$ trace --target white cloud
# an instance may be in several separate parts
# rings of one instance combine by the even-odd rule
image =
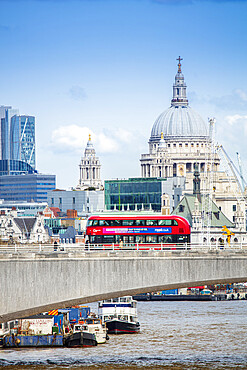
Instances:
[[[123,146],[131,142],[133,135],[132,133],[124,129],[119,128],[114,130],[104,130],[103,132],[97,133],[94,132],[86,126],[70,125],[61,126],[56,129],[52,131],[50,147],[53,151],[58,152],[65,152],[67,151],[77,153],[81,153],[84,149],[87,143],[90,133],[91,135],[93,144],[95,148],[97,153],[113,153],[118,152],[123,149]]]
[[[238,124],[239,128],[243,128],[245,134],[247,134],[247,115],[242,115],[236,114],[234,115],[230,115],[225,118],[227,122],[228,122],[230,126],[234,126],[234,125]],[[235,126],[234,129],[235,131]]]

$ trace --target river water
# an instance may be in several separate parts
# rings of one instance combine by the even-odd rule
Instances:
[[[31,369],[39,370],[50,369],[88,369],[86,370],[101,369],[107,370],[112,369],[171,369],[175,370],[190,369],[247,369],[247,301],[221,301],[217,302],[138,302],[138,315],[141,326],[141,334],[119,335],[111,335],[108,343],[89,348],[28,349],[0,350],[0,366],[10,370]],[[92,311],[96,312],[96,304],[91,304]]]

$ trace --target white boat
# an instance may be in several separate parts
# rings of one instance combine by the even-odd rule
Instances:
[[[140,325],[137,318],[137,309],[136,307],[137,301],[133,300],[132,295],[123,297],[100,301],[98,305],[98,315],[101,320],[105,323],[109,334],[119,334],[136,333],[140,331]]]
[[[81,331],[83,332],[87,332],[93,334],[95,334],[96,339],[98,344],[102,344],[105,343],[108,338],[106,325],[101,323],[103,322],[98,317],[94,316],[89,316],[88,318],[84,320],[84,323],[75,324],[74,326],[73,333]]]

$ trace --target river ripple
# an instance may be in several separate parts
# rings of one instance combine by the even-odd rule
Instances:
[[[113,369],[171,369],[175,370],[190,369],[247,369],[247,355],[246,351],[247,335],[247,301],[226,301],[222,302],[138,302],[138,315],[141,326],[141,334],[111,336],[107,344],[89,348],[75,349],[60,348],[54,349],[32,349],[0,350],[0,366],[6,370],[29,369],[41,370],[48,369],[85,369],[89,370],[98,369],[108,370]],[[91,304],[92,310],[96,312],[96,304]]]

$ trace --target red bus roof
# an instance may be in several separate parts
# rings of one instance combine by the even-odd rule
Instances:
[[[155,215],[151,214],[147,215],[138,215],[128,214],[124,215],[112,214],[111,215],[105,214],[102,214],[98,215],[93,215],[88,218],[88,220],[126,220],[124,219],[133,220],[137,220],[135,219],[142,220],[150,220],[163,219],[167,219],[176,220],[186,224],[189,225],[189,224],[188,220],[181,216],[173,215],[165,215],[167,216],[161,215]]]

